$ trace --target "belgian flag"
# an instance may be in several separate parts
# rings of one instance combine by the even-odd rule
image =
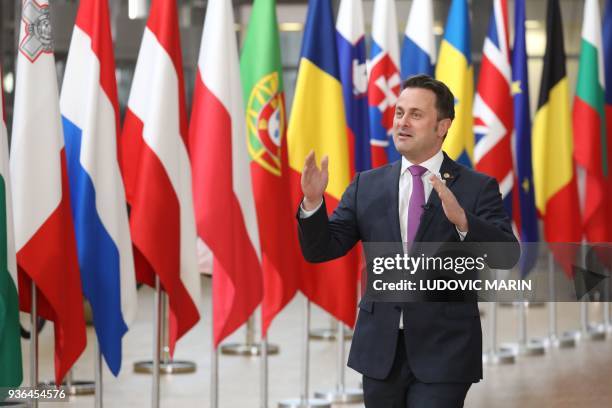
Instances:
[[[536,206],[544,224],[544,233],[546,241],[550,243],[575,243],[581,241],[580,216],[575,172],[573,158],[573,141],[568,86],[565,64],[565,56],[561,15],[558,0],[549,0],[547,8],[547,42],[539,98],[533,126],[533,149],[532,153]],[[561,263],[568,272],[575,255],[570,251],[554,251],[557,258]]]

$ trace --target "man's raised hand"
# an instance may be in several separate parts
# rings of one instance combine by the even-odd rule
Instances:
[[[322,201],[324,192],[328,184],[329,177],[328,170],[328,156],[324,156],[321,161],[321,169],[317,167],[314,150],[310,150],[312,151],[307,155],[301,177],[301,185],[304,198],[302,205],[305,211],[314,210]]]
[[[452,192],[439,177],[435,175],[430,175],[429,180],[439,196],[445,214],[449,221],[455,225],[461,232],[468,232],[468,227],[469,229],[467,218],[464,210],[461,206]]]

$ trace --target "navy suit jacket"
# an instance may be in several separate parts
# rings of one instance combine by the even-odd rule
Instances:
[[[400,316],[402,310],[407,355],[411,369],[418,380],[427,383],[452,382],[478,382],[482,377],[482,334],[477,302],[449,302],[405,303],[375,302],[362,300],[352,342],[348,365],[357,371],[372,378],[383,379],[389,374],[394,360]],[[358,242],[401,242],[398,197],[401,160],[382,167],[357,174],[344,193],[333,215],[328,219],[325,204],[310,217],[303,219],[298,216],[298,232],[303,255],[308,262],[322,262],[343,256]],[[510,267],[518,260],[520,250],[511,228],[495,179],[474,171],[453,161],[445,154],[440,173],[447,173],[446,184],[466,212],[469,229],[464,241],[481,242],[508,242],[512,248],[496,267]],[[445,216],[437,192],[432,190],[414,242],[458,242],[460,239],[455,227]]]

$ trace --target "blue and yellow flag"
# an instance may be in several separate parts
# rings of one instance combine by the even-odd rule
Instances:
[[[455,95],[455,118],[444,143],[443,148],[451,158],[471,167],[473,163],[474,141],[472,108],[474,95],[474,85],[473,68],[471,58],[469,13],[467,0],[453,0],[450,8],[443,38],[440,49],[435,75],[437,79],[445,83]]]
[[[287,139],[292,192],[295,205],[301,200],[300,177],[306,157],[311,150],[315,151],[318,161],[325,155],[329,155],[329,183],[324,196],[328,212],[334,210],[350,181],[350,163],[349,146],[336,44],[336,37],[330,0],[310,0],[307,14],[295,93],[289,122]],[[303,272],[300,282],[300,289],[308,298],[351,327],[355,320],[357,258],[354,250],[351,254],[339,259],[321,264],[307,264],[303,261],[300,268]]]

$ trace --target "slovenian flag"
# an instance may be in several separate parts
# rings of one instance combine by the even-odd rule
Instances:
[[[66,65],[60,101],[67,158],[73,216],[75,227],[83,293],[91,305],[94,323],[100,350],[113,374],[118,375],[121,366],[122,352],[121,342],[136,311],[136,292],[133,256],[128,221],[125,193],[118,162],[117,138],[119,126],[119,113],[108,5],[107,0],[82,0],[79,6]]]
[[[352,173],[366,170],[371,168],[371,153],[370,149],[367,90],[367,72],[362,0],[341,0],[336,23],[336,39],[340,73],[349,139],[353,169]]]

